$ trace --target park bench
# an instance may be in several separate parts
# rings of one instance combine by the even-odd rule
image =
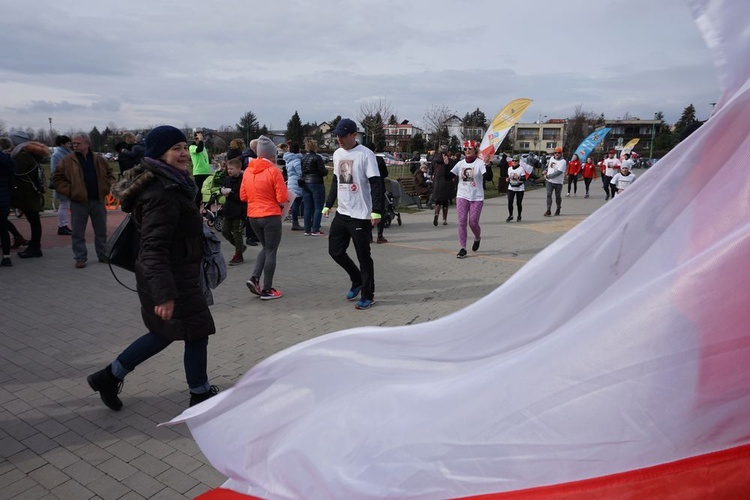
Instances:
[[[397,180],[401,186],[404,200],[404,206],[408,206],[410,204],[415,203],[419,209],[422,209],[422,201],[429,201],[429,195],[419,193],[416,181],[414,177],[402,177]],[[411,198],[411,200],[406,200],[405,197]]]

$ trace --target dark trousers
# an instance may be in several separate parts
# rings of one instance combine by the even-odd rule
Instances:
[[[562,200],[561,196],[562,188],[562,184],[557,184],[546,181],[546,191],[547,211],[551,211],[552,201],[552,196],[554,192],[557,210],[561,210],[561,204]]]
[[[614,198],[617,193],[617,187],[613,184],[611,184],[611,177],[610,179],[610,183],[608,184],[611,198]]]
[[[607,196],[609,197],[610,193],[610,192],[609,188],[612,177],[604,174],[602,174],[602,178],[603,188]]]
[[[0,247],[2,250],[2,255],[5,256],[10,255],[10,235],[8,229],[8,213],[0,213]]]
[[[235,252],[240,255],[242,255],[244,251],[244,247],[243,228],[244,218],[225,218],[223,223],[222,234],[235,248]]]
[[[28,247],[30,249],[41,249],[41,244],[42,228],[40,214],[39,212],[31,211],[24,211],[24,215],[28,222],[30,227],[31,235]]]
[[[297,196],[292,203],[290,209],[290,213],[294,227],[299,225],[299,217],[301,214],[301,210],[303,202],[303,196]]]
[[[520,216],[522,215],[522,204],[525,192],[523,191],[519,191],[507,190],[508,202],[508,210],[509,216],[513,216],[513,208],[514,198],[516,203],[517,209],[517,215]]]
[[[591,182],[592,182],[592,178],[584,178],[585,188],[586,194],[589,194],[589,190]]]
[[[207,174],[200,174],[198,175],[194,175],[194,181],[197,187],[197,191],[195,199],[198,207],[200,208],[202,201],[202,188],[205,181],[211,175]]]
[[[107,237],[107,212],[104,203],[98,200],[80,203],[71,201],[71,215],[72,237],[71,235],[72,248],[75,260],[87,261],[87,249],[85,237],[86,229],[89,218],[90,218],[94,233],[95,250],[98,258],[105,259],[105,248]]]
[[[371,231],[371,220],[355,219],[337,212],[331,224],[329,235],[329,254],[348,274],[353,287],[361,286],[361,298],[370,300],[374,299],[374,265],[371,255],[370,241]],[[354,263],[347,253],[350,240],[353,244],[359,263],[359,267]]]
[[[157,333],[149,332],[133,342],[120,354],[112,365],[112,372],[118,378],[122,379],[138,365],[163,350],[173,342]],[[204,392],[208,390],[207,361],[207,353],[208,337],[194,341],[185,341],[184,364],[187,383],[192,392]]]
[[[320,231],[322,216],[322,211],[325,200],[325,188],[324,184],[307,183],[303,186],[304,214],[304,229],[307,233]]]
[[[281,240],[282,232],[282,222],[280,216],[268,216],[259,218],[249,218],[249,221],[260,241],[262,247],[256,258],[253,271],[252,276],[259,278],[263,275],[263,291],[268,291],[272,288],[276,265],[277,251]]]
[[[249,218],[246,218],[245,225],[245,233],[246,239],[250,242],[257,242],[259,241],[257,236],[253,230],[249,222]]]
[[[578,176],[577,174],[573,175],[569,174],[568,177],[568,182],[567,191],[569,195],[571,190],[571,184],[573,187],[574,191],[577,195],[577,184]]]

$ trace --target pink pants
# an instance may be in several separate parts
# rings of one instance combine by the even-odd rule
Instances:
[[[483,206],[483,201],[471,201],[461,198],[457,198],[456,203],[458,222],[458,232],[460,247],[466,249],[467,231],[467,218],[468,224],[476,240],[481,240],[481,229],[479,223],[480,216]]]

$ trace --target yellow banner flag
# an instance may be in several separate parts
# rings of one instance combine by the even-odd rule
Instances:
[[[641,139],[637,138],[633,138],[635,139],[630,140],[623,148],[621,152],[621,156],[627,153],[630,153],[639,141]]]
[[[502,142],[510,129],[520,118],[525,110],[530,106],[533,101],[527,98],[521,98],[513,100],[509,103],[496,115],[487,131],[484,135],[480,147],[480,156],[485,162],[488,161]]]

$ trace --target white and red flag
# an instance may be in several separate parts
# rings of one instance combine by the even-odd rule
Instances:
[[[695,0],[688,2],[717,62],[724,93],[711,118],[622,194],[540,253],[498,289],[467,308],[433,322],[394,328],[364,327],[326,335],[284,350],[253,367],[235,386],[171,421],[186,423],[204,454],[229,481],[205,497],[232,498],[235,492],[263,498],[431,499],[482,496],[486,498],[744,498],[750,488],[750,166],[750,2]],[[511,303],[515,314],[500,313]]]

